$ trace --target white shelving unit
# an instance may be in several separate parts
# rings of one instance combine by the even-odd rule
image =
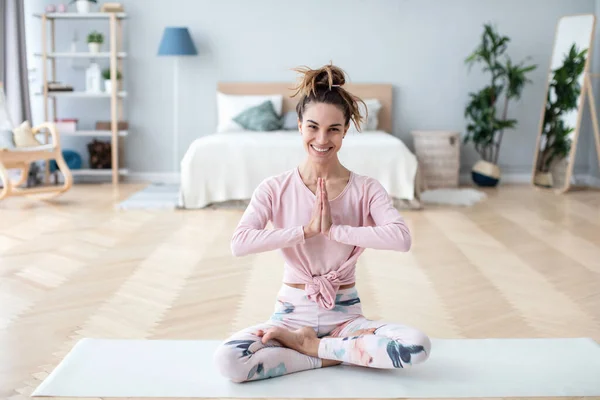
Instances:
[[[48,97],[53,98],[61,97],[66,98],[70,97],[73,98],[110,98],[112,95],[112,93],[107,93],[103,92],[97,93],[84,92],[70,91],[63,91],[65,92],[57,91],[50,91],[47,95]],[[122,98],[126,97],[127,93],[123,91],[119,91],[116,97]],[[37,93],[36,95],[40,96],[44,96],[44,93]]]
[[[61,136],[87,137],[93,137],[112,136],[112,131],[90,130],[80,130],[73,132],[61,132]],[[125,137],[128,135],[128,131],[118,131],[118,135],[121,137]]]
[[[118,130],[118,122],[123,120],[123,99],[127,97],[127,91],[118,91],[117,71],[121,72],[123,59],[127,58],[127,53],[120,51],[122,46],[122,21],[128,17],[126,13],[95,12],[91,13],[53,13],[33,14],[42,21],[42,52],[34,54],[42,59],[42,67],[43,81],[42,92],[37,94],[44,98],[44,115],[46,121],[57,120],[57,99],[110,99],[110,117],[111,127],[110,131],[90,130],[81,130],[73,132],[60,132],[60,136],[87,137],[111,137],[111,169],[80,169],[71,171],[74,176],[101,176],[112,177],[112,183],[114,187],[118,186],[120,176],[127,175],[128,170],[119,166],[119,139],[127,136],[129,131]],[[56,62],[58,58],[99,59],[108,59],[110,63],[110,70],[112,91],[108,93],[94,93],[71,91],[48,91],[48,82],[57,80],[56,71]],[[109,25],[109,34],[108,39],[109,51],[97,53],[83,52],[55,52],[55,25],[57,20],[106,20]],[[46,164],[45,179],[49,182],[49,173],[48,164]],[[47,144],[49,137],[47,131],[44,135]],[[52,118],[50,118],[50,103],[52,103]]]
[[[123,19],[127,18],[127,14],[123,12],[115,13],[98,12],[80,13],[68,12],[62,13],[59,12],[55,13],[40,13],[34,14],[35,17],[44,19],[44,17],[49,20],[58,19],[108,19],[114,15],[116,19]]]
[[[46,57],[51,59],[56,58],[110,58],[111,54],[108,52],[100,52],[96,53],[86,52],[57,52],[55,53],[47,53]],[[123,52],[117,52],[117,58],[122,59],[127,57],[127,53]],[[44,55],[41,53],[34,53],[36,57],[41,57]]]

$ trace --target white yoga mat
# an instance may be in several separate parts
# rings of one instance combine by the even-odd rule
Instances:
[[[550,396],[600,396],[600,345],[589,339],[497,339],[475,340],[433,340],[431,357],[426,363],[409,369],[379,370],[348,366],[340,366],[308,371],[261,381],[239,384],[231,383],[220,376],[213,366],[212,355],[219,341],[127,340],[84,339],[80,341],[59,365],[35,391],[32,396],[126,397],[277,398],[390,398],[406,397],[413,398]]]

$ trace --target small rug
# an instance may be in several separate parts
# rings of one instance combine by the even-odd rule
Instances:
[[[441,398],[459,398],[600,396],[600,346],[590,338],[525,339],[432,339],[432,351],[426,363],[403,369],[381,370],[345,365],[301,372],[269,379],[240,384],[232,383],[220,375],[214,365],[213,356],[221,341],[185,340],[141,340],[81,339],[34,392],[33,396],[51,396],[141,398],[155,397],[170,398]]]
[[[421,193],[420,197],[421,201],[425,204],[453,205],[462,206],[471,206],[487,198],[487,195],[483,192],[475,189],[467,188],[458,188],[456,189],[437,189],[427,190]]]
[[[152,184],[135,193],[125,200],[116,205],[116,208],[120,210],[173,210],[179,207],[179,184]]]

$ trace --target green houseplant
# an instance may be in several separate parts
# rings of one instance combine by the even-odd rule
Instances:
[[[100,47],[104,40],[104,36],[100,33],[96,31],[93,31],[88,34],[87,39],[88,46],[91,53],[97,53],[100,51]]]
[[[475,183],[481,186],[494,186],[500,181],[500,170],[497,164],[503,136],[506,129],[514,129],[517,124],[516,120],[508,118],[508,110],[509,102],[514,99],[519,99],[526,84],[531,82],[526,75],[538,67],[534,65],[524,65],[524,61],[515,65],[506,53],[507,47],[510,40],[507,36],[500,36],[491,24],[485,24],[480,45],[464,60],[470,70],[475,63],[482,63],[483,71],[490,74],[490,83],[477,92],[469,94],[469,101],[465,109],[464,115],[467,119],[467,125],[464,143],[473,142],[475,149],[479,154],[481,158],[472,168],[472,178]],[[499,118],[497,111],[498,107],[502,107],[502,112]]]
[[[112,93],[112,85],[110,69],[107,68],[102,71],[102,76],[104,80],[105,91],[108,93]],[[116,77],[117,81],[121,80],[122,76],[121,72],[117,70]],[[119,90],[119,88],[116,89]]]
[[[549,83],[544,113],[539,151],[536,164],[536,173],[535,180],[538,185],[551,187],[557,179],[553,179],[552,170],[564,166],[570,153],[572,141],[571,135],[576,127],[565,123],[565,116],[577,108],[581,90],[579,79],[585,67],[587,52],[587,48],[580,51],[574,43],[565,55],[562,65],[552,71],[551,79]],[[555,176],[559,179],[564,175],[564,171],[556,171]]]

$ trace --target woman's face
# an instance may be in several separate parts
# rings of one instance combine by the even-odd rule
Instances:
[[[338,152],[342,145],[342,140],[349,126],[345,126],[345,120],[343,112],[336,105],[321,103],[312,103],[307,106],[304,112],[303,121],[298,121],[298,127],[302,134],[304,147],[310,158],[315,162],[326,163],[336,158]]]

